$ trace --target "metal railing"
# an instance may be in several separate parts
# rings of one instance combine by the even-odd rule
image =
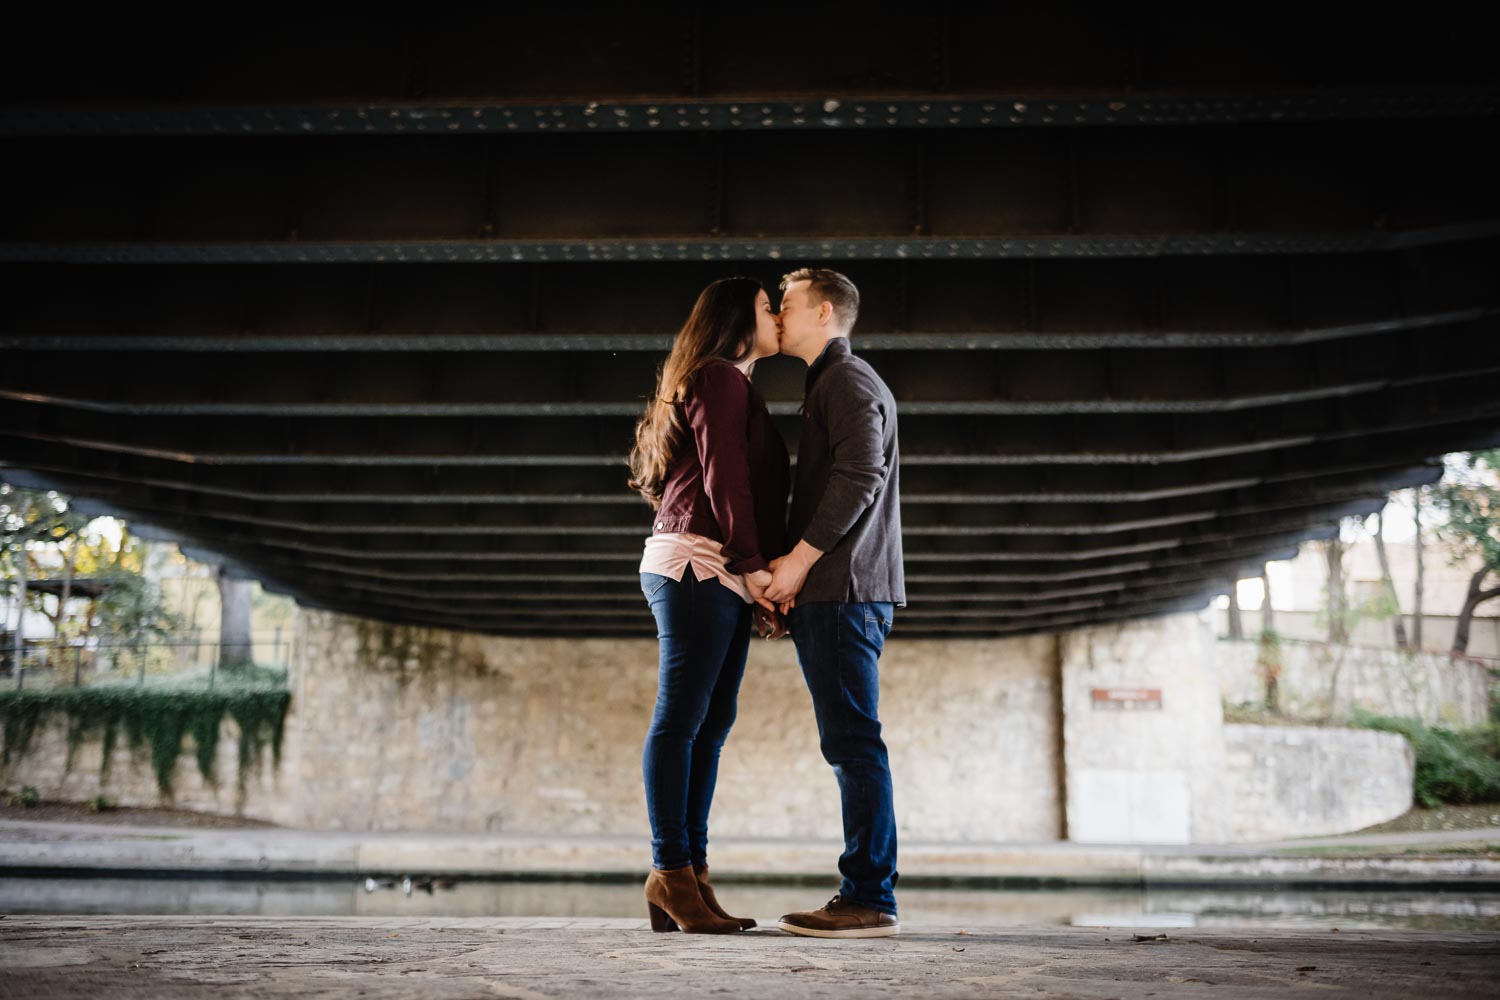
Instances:
[[[26,640],[17,664],[13,636],[6,635],[0,646],[0,680],[19,690],[29,687],[81,687],[96,683],[165,683],[215,686],[221,683],[233,683],[248,677],[259,679],[274,671],[286,676],[292,645],[277,629],[273,639],[229,644],[192,638],[161,641],[94,641],[64,645],[47,640]],[[235,669],[221,666],[226,661],[236,663]],[[226,659],[225,651],[235,654]]]

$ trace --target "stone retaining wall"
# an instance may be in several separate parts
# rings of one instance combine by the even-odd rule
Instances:
[[[1007,640],[903,641],[897,628],[882,659],[881,712],[893,767],[899,836],[909,841],[968,842],[1073,840],[1098,843],[1214,842],[1352,829],[1385,817],[1410,802],[1411,766],[1388,734],[1274,730],[1222,726],[1218,664],[1222,651],[1207,611]],[[225,721],[215,784],[200,780],[189,736],[175,773],[175,805],[312,829],[639,837],[648,842],[639,757],[656,690],[656,642],[501,638],[398,626],[305,608],[299,614],[282,767],[265,762],[237,794],[235,723]],[[838,838],[841,834],[837,785],[820,753],[811,705],[790,640],[754,643],[741,692],[738,721],[723,752],[712,830],[723,837]],[[103,793],[124,805],[161,805],[148,755],[121,745],[101,786],[98,742],[83,744],[71,773],[64,770],[65,732],[57,725],[39,732],[32,752],[0,774],[5,786],[36,785],[44,798],[81,801]],[[1149,695],[1156,704],[1110,705],[1100,700]]]
[[[1413,801],[1414,753],[1409,742],[1402,735],[1371,730],[1289,726],[1225,725],[1227,765],[1226,802],[1232,839],[1238,843],[1335,834],[1359,829],[1395,818],[1410,809]]]
[[[1280,643],[1281,672],[1278,683],[1281,712],[1298,718],[1323,718],[1330,705],[1332,719],[1346,719],[1355,706],[1377,714],[1418,717],[1431,724],[1460,728],[1484,724],[1489,716],[1489,693],[1493,680],[1489,669],[1479,662],[1452,658],[1442,653],[1425,653],[1408,657],[1395,650],[1360,647],[1332,647],[1328,644],[1285,640]],[[1238,640],[1224,639],[1218,643],[1222,694],[1226,705],[1263,705],[1266,685],[1257,667],[1258,644],[1254,639]]]

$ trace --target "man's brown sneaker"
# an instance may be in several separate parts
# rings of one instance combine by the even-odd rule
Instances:
[[[844,899],[836,894],[826,905],[816,910],[782,915],[777,925],[780,930],[799,935],[829,938],[870,938],[899,934],[899,921],[895,916]]]

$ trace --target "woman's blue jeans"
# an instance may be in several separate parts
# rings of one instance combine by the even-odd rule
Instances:
[[[738,691],[746,666],[753,607],[714,578],[698,581],[689,565],[679,581],[659,574],[641,572],[641,586],[657,623],[659,644],[658,694],[642,757],[647,809],[652,832],[653,867],[664,870],[706,863],[708,817],[715,788],[720,752],[736,717]]]

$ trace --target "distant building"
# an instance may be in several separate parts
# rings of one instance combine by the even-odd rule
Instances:
[[[1273,611],[1277,630],[1287,636],[1311,639],[1327,638],[1327,625],[1317,619],[1326,606],[1327,566],[1321,542],[1306,542],[1295,559],[1269,564]],[[1453,566],[1449,550],[1430,535],[1424,536],[1423,649],[1442,652],[1450,649],[1457,621],[1472,575],[1482,564],[1477,554]],[[1373,538],[1367,536],[1346,544],[1343,560],[1346,591],[1351,607],[1377,599],[1382,589],[1380,566]],[[1415,547],[1411,538],[1385,543],[1397,599],[1410,637],[1415,585]],[[1479,605],[1470,629],[1469,655],[1500,659],[1500,598]],[[1239,592],[1244,632],[1251,636],[1260,630],[1261,587],[1258,580],[1241,581]],[[1357,645],[1390,646],[1394,644],[1394,619],[1358,622],[1351,640]],[[1217,600],[1221,630],[1228,632],[1227,597]]]

